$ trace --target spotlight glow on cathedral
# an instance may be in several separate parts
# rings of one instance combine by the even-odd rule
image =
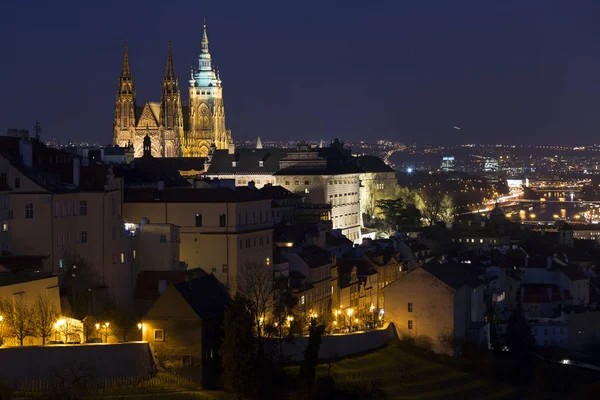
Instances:
[[[148,136],[151,143],[151,154],[155,157],[206,157],[212,142],[219,149],[227,149],[232,140],[230,131],[225,128],[225,116],[221,82],[218,72],[212,65],[208,45],[206,25],[204,26],[198,69],[192,70],[189,82],[189,105],[182,105],[178,80],[175,75],[171,44],[169,46],[165,76],[163,80],[163,88],[160,102],[146,102],[144,106],[138,107],[136,103],[135,87],[130,67],[127,46],[125,45],[122,68],[117,95],[114,122],[114,144],[123,147],[134,146],[135,157],[142,157],[144,137]]]

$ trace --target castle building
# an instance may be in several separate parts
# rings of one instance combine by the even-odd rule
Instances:
[[[114,144],[123,147],[133,145],[135,157],[141,157],[143,153],[143,141],[145,136],[149,137],[152,143],[151,154],[155,157],[205,157],[213,143],[217,149],[227,149],[231,139],[231,132],[225,128],[225,118],[221,80],[216,70],[212,67],[207,38],[206,24],[204,28],[198,70],[192,70],[189,82],[189,105],[182,105],[179,83],[174,71],[174,65],[171,44],[169,47],[165,74],[160,102],[147,102],[142,106],[137,106],[135,87],[129,61],[127,46],[125,46],[121,73],[119,80],[114,118]]]

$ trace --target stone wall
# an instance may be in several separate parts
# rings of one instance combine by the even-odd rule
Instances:
[[[0,348],[0,378],[7,377],[21,379],[45,378],[60,374],[73,373],[73,369],[84,369],[96,377],[103,378],[132,377],[148,375],[154,370],[154,361],[146,342],[132,342],[131,343],[115,344],[56,345],[43,347],[37,346]]]
[[[386,328],[370,331],[336,335],[327,335],[323,336],[319,353],[319,359],[324,360],[331,358],[336,358],[345,357],[371,350],[381,347],[397,336],[394,325],[391,322]],[[303,353],[307,346],[308,341],[307,337],[294,338],[292,343],[284,341],[282,345],[283,349],[283,356],[292,361],[301,361],[305,358]],[[277,339],[269,340],[268,346],[280,346]]]

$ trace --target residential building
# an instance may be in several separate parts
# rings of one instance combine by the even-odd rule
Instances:
[[[489,326],[485,321],[486,308],[484,298],[484,285],[477,277],[477,271],[469,265],[441,259],[436,259],[412,271],[384,288],[385,300],[385,321],[393,322],[400,336],[424,336],[431,342],[436,352],[453,353],[452,343],[460,346],[469,341],[485,346],[489,346]]]
[[[179,261],[186,263],[188,269],[202,268],[206,272],[214,274],[221,282],[233,291],[237,289],[237,278],[245,263],[257,263],[267,266],[271,266],[273,255],[271,199],[266,198],[258,191],[247,187],[231,189],[225,188],[166,188],[162,190],[147,188],[133,188],[125,191],[123,210],[125,220],[136,230],[143,224],[143,230],[150,229],[152,224],[168,224],[174,227],[178,227],[179,235],[178,243],[172,243],[173,247],[179,246]],[[162,243],[168,249],[170,243]],[[168,242],[172,239],[167,237]]]
[[[9,137],[0,137],[0,221],[2,225],[0,236],[0,246],[4,253],[16,256],[32,256],[47,257],[47,271],[60,275],[65,263],[85,263],[89,266],[97,284],[96,288],[125,308],[132,307],[133,280],[132,269],[132,243],[125,233],[121,212],[121,189],[109,166],[103,165],[81,167],[79,156],[47,147],[39,141]]]
[[[149,342],[157,362],[161,365],[179,369],[181,373],[192,377],[201,383],[204,388],[215,388],[220,368],[219,352],[222,335],[222,325],[225,311],[230,299],[225,287],[211,274],[206,276],[170,285],[153,304],[142,319],[143,340]]]

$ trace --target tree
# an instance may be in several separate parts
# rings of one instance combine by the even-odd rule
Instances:
[[[304,353],[304,361],[300,369],[301,378],[305,381],[310,389],[314,383],[316,372],[316,368],[318,363],[318,359],[322,336],[325,331],[325,326],[317,323],[316,319],[312,318],[309,327],[309,334],[308,343]]]
[[[64,265],[61,276],[61,287],[65,289],[72,313],[72,317],[81,320],[90,313],[93,294],[92,290],[96,285],[96,279],[92,265],[87,262],[85,258],[81,258],[78,254],[66,254],[64,260],[63,265]]]
[[[435,188],[431,188],[423,192],[424,207],[422,211],[423,217],[428,221],[430,226],[431,226],[438,222],[450,222],[453,220],[454,212],[454,206],[453,201],[450,195],[443,193]]]
[[[438,339],[440,343],[441,348],[445,350],[450,354],[456,358],[457,352],[457,344],[453,330],[444,330],[438,335]]]
[[[225,387],[233,391],[239,396],[249,394],[253,389],[255,382],[255,372],[256,360],[254,347],[255,343],[254,330],[255,324],[255,320],[251,311],[252,305],[249,300],[239,293],[237,293],[226,311],[223,324],[224,336],[221,347],[223,376]]]
[[[535,340],[532,334],[527,320],[523,314],[519,303],[517,308],[513,313],[509,319],[505,338],[507,347],[509,349],[513,364],[513,380],[517,383],[526,383],[531,377],[531,372],[534,370],[533,365],[535,364],[534,355]]]
[[[279,339],[279,355],[283,357],[283,347],[282,340],[286,335],[285,325],[288,316],[292,316],[295,307],[297,306],[298,298],[294,296],[290,288],[289,287],[287,279],[277,279],[274,284],[274,300],[272,313],[273,315],[273,322],[267,326],[274,336]],[[291,330],[287,329],[287,336],[291,336]]]
[[[46,294],[38,294],[35,302],[33,306],[33,329],[35,336],[42,338],[42,345],[46,345],[46,339],[52,336],[53,331],[53,327],[59,315],[57,307]]]
[[[76,342],[81,340],[79,334],[81,331],[79,327],[76,323],[74,319],[66,317],[62,317],[55,325],[55,329],[60,333],[61,337],[64,337],[65,342]]]
[[[271,313],[273,305],[274,291],[273,272],[271,267],[255,262],[246,262],[238,277],[238,292],[244,296],[249,302],[251,306],[249,309],[252,314],[256,331],[256,335],[259,339],[259,345],[261,345],[260,340],[263,335],[264,324],[267,318]]]
[[[395,233],[404,229],[409,229],[419,226],[421,217],[421,213],[413,202],[408,202],[402,198],[396,198],[398,199],[382,200],[377,201],[377,206],[381,211],[384,223],[384,229],[391,233]]]
[[[20,346],[22,346],[25,338],[34,335],[32,308],[21,299],[20,298],[15,300],[5,299],[1,300],[0,309],[4,317],[3,322],[3,327],[6,331],[7,335],[13,337],[19,341]]]

